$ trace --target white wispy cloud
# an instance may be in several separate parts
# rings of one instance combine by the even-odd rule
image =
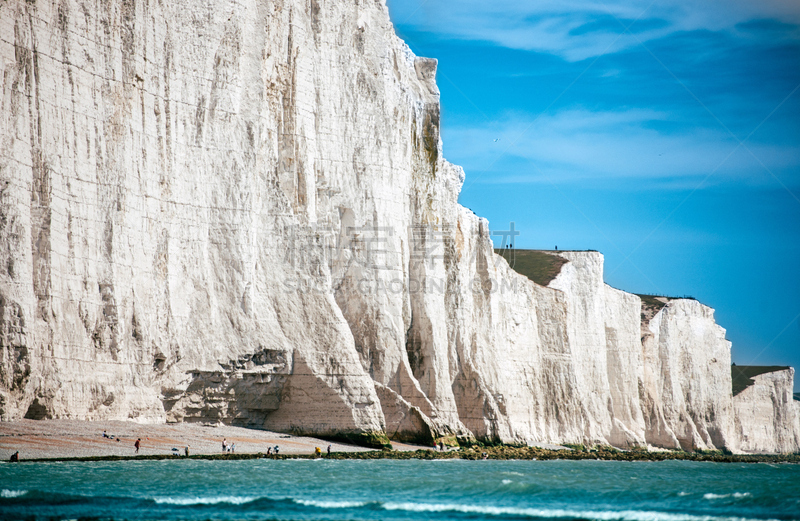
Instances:
[[[759,164],[759,160],[777,175],[800,167],[800,152],[794,147],[747,141],[745,147],[737,147],[737,141],[724,131],[691,127],[671,132],[659,130],[662,123],[669,123],[669,115],[660,111],[637,109],[610,111],[594,111],[575,109],[542,116],[536,120],[524,115],[512,115],[503,120],[478,126],[445,128],[443,134],[446,157],[462,164],[470,171],[484,173],[468,175],[467,182],[514,183],[556,181],[608,180],[625,178],[678,180],[701,179],[714,172],[715,178],[754,183],[772,183],[771,175]]]
[[[682,0],[615,0],[603,2],[576,0],[557,1],[549,0],[513,0],[501,2],[487,2],[483,0],[389,0],[395,22],[401,25],[460,39],[487,41],[510,48],[547,52],[575,61],[623,49],[676,32],[704,29],[713,31],[736,30],[737,25],[748,21],[768,19],[795,25],[800,24],[800,3],[796,0],[705,0],[701,2]],[[623,30],[628,26],[635,37]]]

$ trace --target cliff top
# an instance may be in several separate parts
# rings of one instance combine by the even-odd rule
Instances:
[[[563,265],[570,261],[560,256],[559,253],[570,252],[593,252],[597,250],[534,250],[507,248],[505,249],[495,249],[494,252],[504,258],[513,270],[542,286],[548,286],[560,272]],[[645,326],[670,300],[682,298],[695,299],[691,296],[673,297],[645,294],[637,294],[642,302],[641,320]]]
[[[737,395],[755,383],[753,378],[759,375],[774,372],[783,371],[791,368],[788,366],[746,366],[732,365],[731,368],[733,396]]]
[[[546,286],[560,273],[562,266],[569,261],[557,255],[553,252],[542,250],[498,249],[494,249],[495,253],[501,256],[508,262],[510,267],[518,273],[525,276],[537,284],[542,286]]]
[[[670,299],[669,297],[641,294],[636,295],[640,297],[642,305],[641,310],[641,320],[643,331],[647,326],[647,325],[658,312],[668,303]]]

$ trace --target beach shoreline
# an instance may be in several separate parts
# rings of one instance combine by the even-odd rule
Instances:
[[[554,460],[665,461],[669,460],[732,463],[800,463],[800,454],[726,454],[718,451],[708,452],[658,451],[638,450],[622,451],[608,447],[570,449],[556,446],[522,447],[504,445],[488,447],[476,445],[439,451],[432,448],[393,442],[393,450],[382,450],[322,439],[226,425],[190,424],[144,424],[116,421],[46,420],[21,420],[0,423],[0,458],[7,463],[14,451],[19,451],[19,462],[140,461],[180,459],[229,460],[261,459],[304,459],[320,457],[339,460],[409,459],[524,460]],[[222,452],[222,440],[236,445],[232,452]],[[140,439],[140,448],[137,454],[134,443]],[[314,454],[318,446],[322,454]],[[277,444],[280,453],[273,453]],[[189,446],[189,458],[184,453]],[[326,454],[330,445],[331,455]]]
[[[376,449],[335,441],[221,424],[216,425],[192,423],[146,424],[131,422],[115,421],[51,420],[19,420],[8,422],[0,422],[0,459],[7,461],[14,452],[19,451],[19,460],[77,460],[88,458],[103,458],[108,459],[136,457],[162,459],[172,457],[176,453],[183,457],[187,446],[191,456],[223,455],[222,446],[223,439],[231,449],[230,454],[254,454],[272,452],[277,445],[281,455],[313,454],[317,446],[325,453],[330,444],[332,451],[339,453],[376,451]],[[401,450],[416,450],[422,447],[402,444],[393,444]],[[140,447],[137,452],[135,444],[138,439]]]
[[[531,448],[506,450],[502,448],[490,447],[476,450],[462,449],[439,451],[432,449],[336,452],[327,455],[324,451],[321,455],[296,453],[290,454],[243,453],[205,454],[187,456],[177,455],[173,456],[159,455],[124,456],[55,457],[49,458],[21,459],[20,462],[92,462],[115,461],[157,461],[182,459],[193,460],[222,460],[231,461],[261,459],[284,460],[311,459],[350,460],[515,460],[543,461],[556,460],[590,460],[644,462],[684,461],[718,463],[743,463],[800,464],[800,455],[794,454],[779,455],[761,454],[751,454],[743,455],[712,453],[663,452],[579,451],[555,451]]]

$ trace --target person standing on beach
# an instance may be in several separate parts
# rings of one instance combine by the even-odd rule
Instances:
[[[185,448],[185,456],[188,457],[189,457],[189,448],[188,444]]]
[[[223,453],[227,452],[227,440],[224,438],[222,442],[222,451]]]
[[[134,444],[135,448],[135,453],[138,454],[139,452],[141,441],[139,437]]]
[[[327,448],[327,456],[330,457],[331,455],[331,445],[329,444]]]

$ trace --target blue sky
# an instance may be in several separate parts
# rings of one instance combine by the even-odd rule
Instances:
[[[515,222],[518,248],[597,249],[605,254],[607,283],[630,292],[694,296],[716,310],[716,317],[733,343],[733,362],[742,365],[800,365],[800,2],[771,0],[760,2],[734,0],[693,2],[683,0],[595,2],[570,1],[387,0],[397,31],[417,55],[439,59],[437,81],[441,91],[443,153],[451,162],[464,166],[467,177],[459,200],[500,230]]]

